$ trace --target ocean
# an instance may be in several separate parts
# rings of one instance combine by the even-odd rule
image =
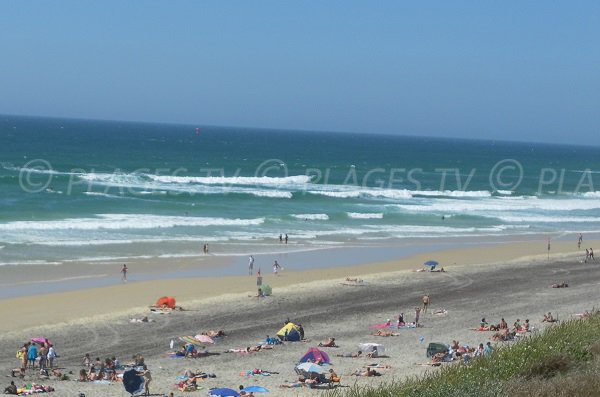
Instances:
[[[272,130],[244,128],[0,116],[0,265],[55,264],[84,261],[97,262],[120,260],[201,256],[206,243],[212,255],[241,255],[316,250],[325,248],[423,244],[434,241],[516,238],[576,239],[579,232],[587,236],[600,230],[600,147],[450,139],[390,135]],[[278,242],[280,234],[289,236],[288,244]]]

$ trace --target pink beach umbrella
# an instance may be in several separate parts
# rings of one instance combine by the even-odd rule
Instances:
[[[199,334],[195,336],[195,339],[203,343],[213,344],[214,342],[214,341],[210,336],[206,335]]]
[[[31,338],[31,341],[35,343],[44,344],[50,345],[52,343],[46,338]]]

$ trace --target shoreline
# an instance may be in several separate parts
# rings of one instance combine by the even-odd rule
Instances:
[[[90,288],[21,296],[0,299],[4,303],[0,309],[0,316],[9,316],[15,306],[20,308],[19,316],[10,322],[3,322],[0,326],[0,332],[9,332],[51,323],[71,324],[91,317],[114,316],[138,312],[153,304],[159,296],[170,295],[176,297],[178,304],[184,306],[227,296],[245,296],[256,293],[256,277],[245,274],[236,276],[168,278],[133,281],[121,283],[117,271],[111,284]],[[548,262],[548,254],[541,249],[546,243],[542,241],[536,242],[537,252],[532,249],[532,241],[522,242],[502,243],[428,251],[385,261],[363,263],[356,265],[297,269],[287,266],[277,277],[271,274],[270,268],[263,269],[263,283],[271,286],[276,294],[283,289],[297,289],[298,285],[354,277],[384,276],[388,273],[407,272],[422,268],[421,264],[430,259],[435,259],[449,272],[462,267],[486,267],[498,264],[531,263]],[[572,241],[555,241],[552,246],[550,262],[567,259],[577,261],[585,255],[576,250]],[[182,271],[196,268],[195,264],[180,260],[168,265]],[[220,258],[205,265],[213,269],[236,264]],[[164,266],[164,262],[150,264],[160,277],[162,273],[155,268]],[[62,307],[66,302],[69,307],[68,311],[56,311],[56,307]],[[247,271],[247,264],[238,269],[242,272]],[[585,241],[593,246],[596,241]],[[75,264],[70,270],[76,269]]]

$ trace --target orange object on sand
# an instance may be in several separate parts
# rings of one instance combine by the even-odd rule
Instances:
[[[156,301],[155,306],[158,307],[166,307],[172,309],[174,309],[176,305],[176,301],[175,298],[168,296],[163,296]]]

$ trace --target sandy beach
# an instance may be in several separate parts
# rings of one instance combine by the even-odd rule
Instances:
[[[331,355],[334,370],[342,377],[342,385],[384,382],[435,369],[416,365],[427,361],[424,350],[429,342],[449,343],[454,339],[471,346],[489,341],[490,333],[472,331],[483,317],[495,324],[503,316],[510,325],[517,319],[529,319],[535,329],[543,329],[542,317],[548,310],[563,320],[594,306],[600,297],[597,286],[600,273],[599,263],[583,263],[584,254],[576,249],[574,241],[554,242],[549,261],[544,241],[487,245],[419,254],[387,262],[301,271],[285,268],[278,277],[263,269],[264,283],[273,286],[273,297],[251,298],[256,292],[255,277],[246,274],[233,277],[172,279],[121,283],[105,287],[4,299],[1,306],[0,369],[5,375],[20,365],[14,352],[31,337],[45,337],[54,342],[59,357],[57,363],[64,373],[73,372],[69,381],[47,380],[40,382],[54,386],[58,397],[83,392],[88,396],[127,396],[121,384],[76,383],[83,355],[88,352],[93,359],[116,356],[123,362],[128,362],[134,354],[143,354],[153,375],[151,393],[162,396],[174,390],[176,397],[185,393],[173,389],[178,377],[187,369],[215,373],[216,377],[200,382],[202,390],[185,394],[203,395],[211,387],[265,386],[274,395],[303,395],[319,392],[305,389],[279,389],[279,385],[295,380],[294,365],[306,350],[333,335],[340,347],[324,349]],[[208,347],[209,357],[172,359],[167,354],[170,340],[208,330],[224,330],[228,336]],[[398,337],[372,337],[369,324],[382,323],[404,312],[408,321],[414,321],[414,308],[424,293],[431,295],[431,309],[446,309],[448,314],[440,316],[429,313],[421,317],[422,328],[398,330]],[[224,353],[228,349],[255,345],[267,335],[274,335],[287,319],[303,325],[308,342],[287,343],[274,349],[250,354]],[[339,354],[357,351],[359,343],[383,343],[388,357],[374,359],[335,357]],[[147,307],[161,295],[173,295],[185,310],[162,314],[151,313]],[[352,371],[375,363],[391,367],[382,370],[383,376],[372,378],[349,376]],[[445,273],[415,272],[424,261],[432,258],[439,260],[445,268]],[[270,376],[240,376],[253,367],[279,372]],[[345,277],[359,277],[365,281],[361,286],[344,285]],[[28,369],[26,382],[38,382],[37,373]],[[130,323],[130,318],[150,317],[150,323]],[[549,288],[550,283],[569,282],[569,288]],[[586,245],[594,246],[596,242],[586,241]],[[175,262],[174,267],[188,265]]]

